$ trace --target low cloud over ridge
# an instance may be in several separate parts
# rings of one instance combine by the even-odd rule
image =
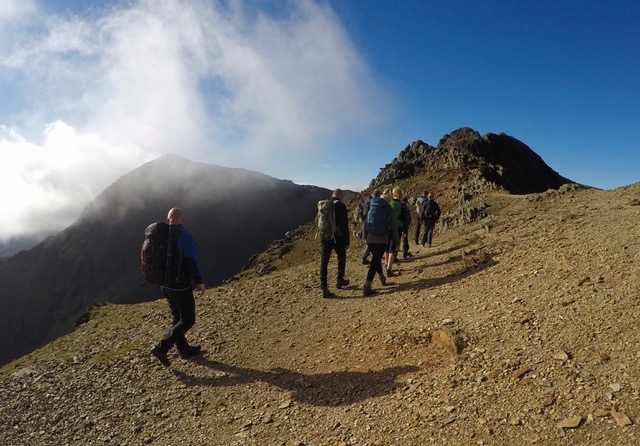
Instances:
[[[142,0],[127,4],[117,4],[80,11],[43,11],[30,3],[19,9],[11,1],[0,7],[0,84],[8,93],[5,105],[0,105],[0,147],[3,159],[0,174],[9,181],[0,198],[10,207],[12,219],[0,228],[0,243],[17,236],[30,236],[62,229],[75,219],[83,207],[120,175],[161,154],[173,152],[192,159],[270,172],[279,160],[303,151],[317,151],[328,139],[376,121],[384,96],[334,12],[310,0],[261,4],[266,9],[257,11],[253,2],[220,2],[216,1]]]

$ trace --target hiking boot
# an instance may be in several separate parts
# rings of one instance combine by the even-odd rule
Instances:
[[[363,291],[363,296],[366,297],[370,296],[376,293],[377,293],[377,291],[370,287],[364,286]]]
[[[370,262],[367,258],[363,258],[362,260],[362,264],[365,265],[371,264],[370,263]]]
[[[396,273],[394,273],[391,269],[387,269],[387,275],[388,277],[392,277],[396,275]]]
[[[380,273],[381,274],[378,274],[379,279],[382,285],[385,286],[387,285],[386,276],[385,278],[384,274]]]
[[[188,346],[179,350],[179,355],[184,359],[190,358],[200,354],[202,351],[201,346],[197,345],[195,346]]]
[[[167,356],[167,352],[164,351],[157,345],[149,352],[158,359],[162,365],[166,367],[170,366],[170,363]]]
[[[341,289],[341,288],[349,285],[349,281],[350,280],[342,278],[344,279],[338,279],[336,284],[336,288]]]
[[[334,295],[327,287],[323,287],[325,288],[322,288],[322,297],[325,298],[329,298],[334,296]]]

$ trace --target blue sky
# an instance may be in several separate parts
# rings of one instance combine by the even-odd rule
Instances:
[[[0,149],[2,156],[0,171],[6,185],[0,195],[14,217],[0,227],[0,240],[61,230],[75,220],[85,205],[123,174],[164,153],[177,153],[195,161],[250,169],[299,183],[360,190],[407,145],[418,139],[436,146],[441,137],[460,127],[471,127],[482,134],[504,132],[526,143],[562,176],[606,190],[640,181],[640,60],[637,49],[640,39],[640,1],[517,1],[341,0],[141,0],[102,2],[82,0],[4,0],[0,6]]]

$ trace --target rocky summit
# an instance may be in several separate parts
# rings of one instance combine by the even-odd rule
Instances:
[[[467,169],[455,164],[433,170],[438,149],[416,144],[426,152],[414,162],[411,174],[390,182],[377,177],[371,186],[393,184],[413,195],[427,187],[439,196],[445,217],[437,228],[432,248],[411,244],[412,257],[399,259],[396,277],[389,278],[387,287],[373,281],[378,293],[365,299],[361,293],[367,267],[361,261],[363,242],[354,237],[348,252],[347,275],[352,284],[335,290],[336,257],[329,264],[329,284],[336,297],[323,300],[319,287],[319,246],[312,225],[302,226],[274,244],[229,281],[197,298],[197,321],[187,338],[205,348],[203,355],[186,361],[171,351],[167,368],[148,352],[171,323],[166,301],[92,307],[75,331],[0,369],[0,443],[8,445],[314,445],[637,445],[640,441],[640,350],[637,326],[640,315],[640,183],[608,191],[575,185],[566,180],[544,191],[511,191],[496,179],[523,179],[510,173],[511,167],[480,151],[491,138],[481,138],[461,154],[479,163]],[[482,170],[504,173],[497,177],[481,177]],[[355,197],[348,205],[352,211],[362,197]],[[473,182],[460,181],[464,176],[476,178]],[[387,176],[389,165],[379,172]]]

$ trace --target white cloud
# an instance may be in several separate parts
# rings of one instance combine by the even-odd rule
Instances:
[[[35,4],[33,0],[3,0],[0,4],[0,23],[7,22],[18,19],[36,10]]]
[[[13,188],[27,197],[12,205],[18,214],[14,224],[0,228],[0,240],[12,234],[32,234],[42,230],[40,221],[63,228],[77,217],[78,210],[121,175],[159,154],[173,152],[194,159],[261,170],[268,174],[270,154],[318,150],[328,139],[375,121],[381,93],[333,11],[310,0],[281,2],[285,9],[276,16],[254,8],[271,3],[168,0],[142,0],[75,15],[33,14],[33,3],[13,1],[0,6],[0,18],[30,12],[28,26],[12,36],[11,47],[5,36],[0,44],[0,82],[13,82],[1,87],[13,91],[16,109],[4,109],[0,103],[0,125],[6,126],[0,136],[3,174],[10,176]],[[32,5],[21,11],[18,4]]]

